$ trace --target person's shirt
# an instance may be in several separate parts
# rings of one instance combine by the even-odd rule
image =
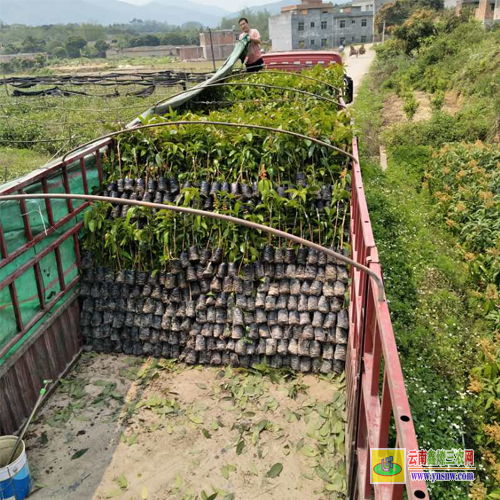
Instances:
[[[260,43],[260,34],[258,30],[254,29],[250,29],[248,34],[249,34],[251,42],[248,47],[247,56],[247,64],[251,64],[257,61],[261,58],[261,51],[259,41]],[[241,33],[239,39],[241,40],[247,33]]]

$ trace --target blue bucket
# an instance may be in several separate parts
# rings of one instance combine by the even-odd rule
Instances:
[[[0,465],[5,465],[0,468],[0,500],[23,500],[29,495],[31,488],[31,478],[25,450],[25,445],[22,440],[11,463],[5,464],[9,459],[17,440],[16,436],[4,436],[0,438]]]

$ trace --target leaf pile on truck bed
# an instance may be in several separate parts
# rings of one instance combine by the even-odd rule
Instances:
[[[301,371],[341,372],[344,367],[348,322],[344,301],[349,273],[344,265],[317,252],[297,247],[264,233],[218,220],[124,205],[101,204],[86,212],[84,246],[90,252],[84,263],[82,325],[88,349],[184,358],[188,363],[230,364],[242,367],[264,362],[277,367],[288,366]],[[105,162],[106,181],[103,194],[116,198],[151,201],[213,211],[277,228],[349,254],[350,157],[310,141],[277,132],[210,125],[180,125],[155,128],[120,136]],[[337,100],[336,91],[326,85],[289,74],[277,75],[263,73],[243,81],[304,90],[328,97],[330,101],[286,90],[234,85],[209,89],[199,99],[207,104],[188,104],[189,110],[172,111],[161,117],[152,117],[148,124],[183,120],[229,122],[279,128],[307,135],[351,153],[352,129],[348,112],[330,100]],[[338,87],[343,87],[342,67],[317,68],[304,73]]]

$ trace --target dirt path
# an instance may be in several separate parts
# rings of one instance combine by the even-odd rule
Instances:
[[[228,368],[188,367],[169,360],[148,360],[120,355],[90,355],[85,356],[62,387],[52,396],[38,423],[33,426],[27,441],[29,462],[40,489],[30,497],[34,500],[104,500],[110,498],[129,500],[200,500],[208,497],[223,500],[281,499],[294,500],[330,498],[331,492],[338,492],[341,499],[346,488],[344,454],[345,395],[343,377],[292,376],[283,371],[271,371],[266,367],[252,371]]]
[[[373,44],[365,44],[366,53],[357,57],[348,55],[348,48],[344,51],[343,60],[347,67],[347,75],[353,79],[354,83],[354,96],[356,96],[359,88],[364,77],[368,72],[371,64],[375,58],[375,52],[372,48]]]

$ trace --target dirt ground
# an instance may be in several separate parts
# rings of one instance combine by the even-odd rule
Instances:
[[[413,121],[416,122],[430,119],[432,114],[432,110],[431,106],[430,101],[426,93],[422,91],[415,91],[415,99],[420,103],[415,114],[413,117]]]
[[[384,107],[382,112],[383,122],[383,126],[390,126],[397,123],[407,122],[408,120],[404,111],[404,102],[400,97],[395,94],[391,94],[388,99],[384,102]],[[432,115],[432,107],[428,95],[422,91],[415,91],[415,99],[420,103],[415,114],[412,119],[413,123],[430,119]],[[452,115],[460,111],[463,105],[463,98],[454,91],[447,91],[444,98],[444,102],[441,110]]]
[[[290,378],[283,372],[271,371],[266,367],[249,372],[227,368],[190,368],[168,360],[156,361],[117,355],[87,354],[50,399],[27,438],[28,458],[38,489],[30,498],[34,500],[101,500],[111,498],[164,500],[222,499],[226,500],[277,499],[295,500],[344,498],[345,487],[344,444],[345,395],[343,378],[319,378],[313,375]]]
[[[365,44],[366,51],[364,55],[357,56],[349,56],[349,48],[345,49],[343,56],[343,61],[346,66],[346,73],[353,79],[354,85],[354,96],[356,96],[359,88],[364,77],[368,72],[371,64],[375,58],[375,52],[372,48],[373,44]],[[358,44],[357,48],[359,48]]]
[[[391,94],[385,102],[382,112],[382,123],[384,127],[390,126],[394,124],[403,122],[407,120],[406,116],[403,110],[404,102],[400,97],[395,94]]]
[[[456,113],[462,109],[464,100],[462,95],[458,94],[458,92],[454,90],[448,90],[445,94],[442,110],[452,115],[456,114]]]

